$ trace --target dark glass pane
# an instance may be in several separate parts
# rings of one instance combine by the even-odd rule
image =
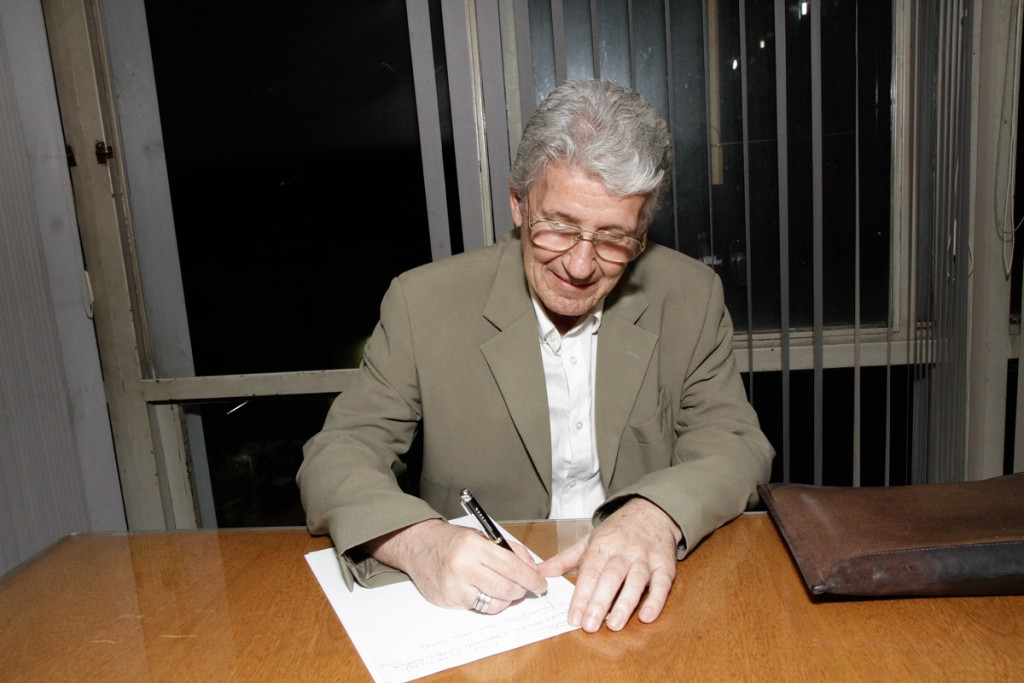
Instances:
[[[329,395],[308,396],[212,403],[190,406],[188,410],[201,416],[218,527],[284,526],[305,524],[305,517],[294,478],[302,459],[302,445],[322,427],[333,396]]]
[[[890,99],[891,7],[889,3],[837,2],[821,4],[822,208],[822,263],[825,326],[851,326],[855,321],[857,239],[860,252],[860,300],[862,325],[887,323],[890,285],[890,220],[891,104]],[[789,2],[786,9],[788,154],[791,323],[796,329],[813,326],[813,174],[811,116],[810,16],[802,14],[800,2]]]
[[[737,330],[778,331],[784,302],[788,307],[791,328],[804,330],[814,325],[814,174],[812,147],[811,3],[785,1],[781,31],[776,25],[775,0],[671,0],[666,4],[603,0],[591,4],[602,76],[633,84],[660,109],[666,109],[675,140],[676,159],[673,192],[649,231],[651,240],[677,249],[713,266],[721,277]],[[888,322],[890,282],[891,3],[832,0],[820,5],[822,253],[821,262],[824,326],[853,326],[858,298],[862,325],[883,325]],[[536,97],[554,73],[550,0],[530,0]],[[588,15],[575,0],[564,4],[567,62],[579,65],[592,56],[580,21]],[[788,301],[782,302],[780,196],[787,202]],[[785,148],[780,150],[777,87],[785,75]],[[663,74],[659,55],[663,44],[669,46],[669,70]],[[784,44],[785,65],[776,63],[776,46]],[[628,48],[633,60],[628,73],[622,70]],[[780,152],[786,169],[785,186],[779,176]]]
[[[538,105],[558,84],[556,80],[554,54],[554,43],[550,0],[529,0],[528,6],[531,42],[531,53],[533,68],[533,88],[534,106]]]
[[[791,326],[804,329],[813,325],[814,273],[811,54],[811,22],[798,1],[786,4],[784,35],[777,35],[772,0],[717,2],[717,30],[709,20],[708,59],[709,98],[717,85],[718,99],[707,106],[708,130],[719,134],[721,150],[711,149],[708,216],[712,227],[708,238],[678,240],[679,249],[712,264],[721,276],[737,329],[778,330],[781,312],[778,146],[776,40],[784,40],[786,48],[787,175],[788,231],[789,302]],[[866,324],[882,324],[887,320],[889,281],[889,157],[890,121],[888,95],[889,6],[861,10],[857,2],[824,3],[822,11],[822,149],[824,320],[828,326],[852,326],[855,317],[858,160],[861,168],[861,320]],[[684,42],[673,39],[674,70],[688,73],[682,54],[697,60]],[[704,115],[700,103],[684,100],[676,102],[675,118]],[[673,11],[692,12],[694,3],[674,3]],[[702,204],[691,189],[686,196],[695,208]]]
[[[591,25],[590,0],[564,0],[562,8],[563,12],[566,49],[567,74],[569,78],[593,78],[595,74],[595,63],[593,51],[593,38]]]
[[[721,1],[718,5],[717,36],[709,36],[709,81],[718,80],[719,103],[717,119],[712,109],[709,126],[713,130],[718,129],[720,140],[720,157],[712,150],[711,212],[713,265],[722,279],[727,303],[738,330],[747,328],[747,255],[745,194],[746,190],[743,107],[743,62],[741,50],[739,3]],[[713,48],[717,42],[717,60]],[[716,166],[720,166],[720,173],[716,174]]]
[[[650,103],[667,120],[669,116],[669,107],[666,84],[668,80],[668,63],[665,28],[665,12],[660,2],[632,3],[632,61],[633,87],[647,99]]]
[[[774,21],[774,2],[770,0],[758,0],[746,2],[746,34],[748,121],[748,173],[750,181],[750,205],[749,264],[752,282],[749,310],[753,330],[778,330],[781,322],[781,300],[779,243],[779,172],[776,79],[776,41]],[[741,329],[748,326],[746,319]]]
[[[891,150],[892,128],[891,79],[892,60],[890,3],[860,2],[858,6],[858,51],[860,189],[861,314],[862,325],[886,325],[889,319],[891,216]]]
[[[431,259],[404,0],[362,0],[358,2],[190,2],[146,2],[146,7],[189,325],[197,374],[251,373],[354,366],[378,316],[377,305],[392,276]]]
[[[324,394],[235,400],[188,405],[186,410],[201,417],[208,471],[218,527],[305,526],[305,516],[295,478],[302,460],[302,448],[306,441],[321,430],[335,394]],[[408,493],[417,494],[422,452],[422,439],[417,436],[404,458],[408,469],[397,478],[399,483]]]
[[[669,123],[672,128],[675,143],[674,186],[675,205],[662,212],[671,216],[671,229],[664,232],[652,231],[652,240],[674,248],[695,258],[711,262],[713,258],[711,240],[709,194],[709,161],[707,109],[707,82],[705,67],[704,11],[700,2],[672,2],[670,35],[673,82],[672,87],[673,111]]]
[[[909,483],[909,454],[911,450],[909,425],[913,377],[906,366],[861,368],[860,381],[860,426],[861,486],[882,485],[886,482],[886,455],[889,451],[889,484],[900,485]],[[853,484],[853,422],[854,370],[850,368],[824,369],[822,382],[823,396],[822,406],[823,484],[848,486]],[[790,482],[814,483],[814,371],[802,370],[790,372]],[[754,389],[751,402],[759,416],[762,429],[777,451],[771,477],[772,481],[783,481],[783,427],[782,374],[778,372],[758,372],[753,375]],[[744,380],[749,386],[750,376],[745,374]]]
[[[810,50],[811,46],[810,19],[801,13],[799,1],[786,2],[786,14],[785,31],[787,68],[787,133],[788,139],[787,166],[789,221],[789,251],[788,255],[790,323],[793,328],[807,328],[813,326],[813,245],[812,241],[813,209],[812,139]]]
[[[601,78],[610,79],[629,87],[635,87],[631,74],[630,34],[628,29],[631,24],[629,3],[618,0],[596,0],[596,13],[599,74]]]
[[[848,3],[821,3],[821,66],[823,222],[822,237],[824,324],[828,326],[850,325],[853,321],[856,286],[854,262],[856,232],[856,100],[857,90],[856,33],[856,4]]]

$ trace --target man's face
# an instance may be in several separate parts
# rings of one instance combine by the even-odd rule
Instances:
[[[641,209],[646,198],[642,195],[619,196],[611,193],[598,178],[563,164],[551,163],[523,202],[514,192],[510,193],[513,221],[523,229],[522,239],[525,274],[530,286],[561,333],[567,332],[581,316],[585,314],[613,290],[625,270],[625,265],[611,263],[598,257],[591,242],[582,239],[566,252],[558,253],[535,246],[529,239],[529,220],[554,220],[592,231],[614,231],[642,240],[639,228]]]

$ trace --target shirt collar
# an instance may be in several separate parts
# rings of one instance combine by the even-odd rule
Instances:
[[[531,289],[531,298],[538,323],[540,340],[550,346],[557,352],[561,345],[562,337],[548,316],[543,305]],[[566,336],[581,335],[586,333],[597,334],[603,313],[603,300],[597,304],[570,329]]]

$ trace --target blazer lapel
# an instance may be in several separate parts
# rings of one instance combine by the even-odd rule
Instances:
[[[595,410],[597,447],[603,484],[608,488],[615,468],[620,440],[650,364],[659,336],[636,326],[636,322],[647,307],[647,299],[628,273],[606,302],[598,338],[598,344]]]
[[[511,417],[544,486],[550,492],[551,470],[551,440],[544,372],[540,353],[537,322],[524,274],[520,241],[513,239],[504,249],[484,315],[500,332],[480,346]]]

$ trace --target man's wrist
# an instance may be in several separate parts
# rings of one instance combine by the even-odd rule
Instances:
[[[638,495],[634,495],[622,503],[612,514],[623,512],[628,514],[634,511],[637,514],[647,516],[654,520],[664,520],[664,528],[671,534],[677,549],[684,541],[684,535],[678,523],[662,508],[648,498]]]
[[[370,540],[358,547],[359,553],[372,558],[378,562],[402,571],[407,571],[408,564],[405,559],[416,554],[420,539],[425,532],[429,532],[430,527],[447,523],[440,519],[432,518],[409,525]]]

